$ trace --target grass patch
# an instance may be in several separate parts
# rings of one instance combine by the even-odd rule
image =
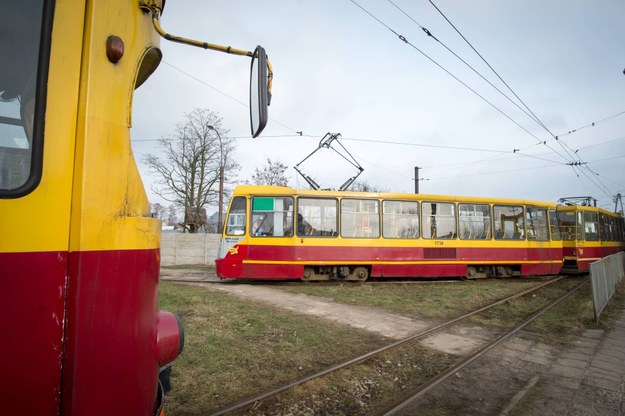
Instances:
[[[420,347],[415,344],[408,344],[357,365],[341,370],[321,379],[314,380],[296,388],[274,399],[261,404],[257,407],[240,412],[239,414],[259,416],[268,415],[327,415],[346,416],[368,414],[375,409],[409,389],[419,385],[441,372],[453,363],[454,359],[450,356]]]
[[[419,283],[401,282],[385,284],[353,284],[345,283],[334,285],[323,285],[311,284],[274,286],[278,288],[292,293],[301,293],[331,298],[339,302],[355,305],[376,307],[389,312],[401,314],[410,317],[432,319],[450,319],[516,293],[524,289],[539,284],[535,281],[505,280],[463,281],[451,283]]]
[[[625,305],[625,280],[618,286],[614,295],[602,313],[599,323],[595,322],[591,287],[590,283],[582,288],[529,325],[526,329],[537,334],[543,341],[554,343],[565,343],[572,336],[581,335],[584,330],[593,328],[598,329],[606,329],[612,319],[616,318]]]
[[[159,266],[163,269],[179,270],[183,270],[190,269],[195,270],[203,270],[205,271],[210,270],[214,270],[216,265],[212,264],[193,264],[191,265],[163,265]]]
[[[288,313],[262,304],[241,300],[228,294],[209,292],[197,287],[164,282],[160,286],[160,308],[176,313],[183,321],[185,328],[185,348],[183,353],[174,363],[172,374],[173,391],[169,397],[168,415],[172,416],[205,414],[220,407],[284,382],[297,379],[340,361],[377,348],[387,342],[384,338],[315,318]]]
[[[168,399],[168,416],[179,416],[207,414],[221,407],[283,383],[301,378],[348,358],[373,350],[389,342],[383,338],[321,319],[291,313],[263,304],[243,300],[226,293],[210,292],[199,287],[163,282],[160,286],[160,308],[179,314],[185,325],[186,344],[183,354],[175,361],[172,374],[173,390]],[[254,409],[247,409],[244,414],[329,414],[338,415],[363,414],[401,391],[438,373],[450,363],[453,357],[410,344],[397,350],[300,387]],[[348,304],[374,307],[408,316],[432,319],[445,319],[459,315],[537,284],[536,281],[503,280],[447,284],[429,283],[420,284],[402,283],[382,284],[292,285],[272,284],[270,287],[292,293],[301,293],[326,297]],[[587,285],[526,328],[528,335],[548,343],[566,344],[572,335],[577,335],[589,328],[606,328],[625,305],[625,281],[602,315],[601,324],[594,323],[590,286]],[[475,318],[473,324],[501,327],[510,327],[578,283],[580,278],[563,280],[541,291],[507,303]]]
[[[331,298],[344,303],[363,306],[369,306],[415,318],[432,319],[451,319],[540,283],[535,281],[505,279],[507,280],[465,281],[450,283],[428,283],[356,284],[318,285],[312,284],[275,286],[282,290],[294,293],[302,293]],[[603,323],[597,325],[594,321],[593,305],[590,284],[588,284],[525,328],[526,331],[536,333],[543,342],[558,343],[567,341],[563,337],[580,335],[585,329],[602,327]],[[471,318],[467,321],[479,325],[510,328],[565,292],[581,282],[581,278],[574,277],[565,279],[538,291],[506,303]],[[623,285],[602,315],[602,320],[609,321],[613,310],[619,310],[617,305],[625,298]]]

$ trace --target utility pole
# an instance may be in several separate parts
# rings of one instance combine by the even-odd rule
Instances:
[[[620,192],[615,196],[614,201],[615,199],[615,205],[614,212],[617,213],[621,213],[622,216],[624,211],[623,206],[622,196]],[[618,208],[620,204],[620,210],[619,212]]]
[[[420,167],[415,166],[415,194],[419,194],[419,171]]]

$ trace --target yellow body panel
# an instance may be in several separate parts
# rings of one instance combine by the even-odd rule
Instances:
[[[533,206],[542,206],[555,209],[556,204],[547,202],[521,199],[476,197],[474,196],[458,196],[427,194],[413,194],[381,192],[323,191],[293,189],[293,188],[277,186],[256,186],[242,185],[236,187],[233,196],[288,196],[292,195],[305,196],[325,197],[366,198],[375,198],[391,200],[411,200],[441,202],[454,202],[492,204],[514,205],[519,204]]]
[[[84,14],[84,2],[66,2],[62,1],[57,3],[55,11],[55,22],[64,22],[53,26],[46,111],[43,167],[41,181],[33,192],[20,198],[0,200],[0,227],[2,234],[0,241],[0,252],[68,251],[70,220],[70,210],[75,141]]]
[[[160,239],[160,221],[149,218],[149,205],[131,148],[129,131],[132,99],[136,75],[142,57],[148,47],[158,48],[160,39],[152,27],[150,15],[142,13],[135,1],[123,2],[123,11],[117,2],[96,1],[88,3],[63,1],[56,4],[50,59],[44,133],[44,152],[41,183],[31,193],[19,198],[1,200],[0,205],[0,225],[3,235],[11,238],[0,238],[0,252],[80,251],[158,248]],[[125,54],[117,64],[110,63],[106,55],[106,41],[111,34],[120,37],[125,45]]]
[[[562,248],[562,242],[555,240],[544,241],[524,240],[501,240],[489,239],[485,240],[453,239],[426,239],[422,238],[414,239],[376,238],[372,239],[366,238],[322,237],[255,237],[251,236],[238,243],[244,245],[252,242],[256,246],[299,245],[330,247],[339,246],[362,247],[414,247],[417,240],[419,247],[478,248]],[[297,190],[289,187],[271,186],[253,186],[243,185],[236,187],[232,197],[241,196],[283,196],[343,198],[365,198],[391,200],[424,201],[462,203],[516,205],[535,206],[555,210],[557,204],[531,200],[477,197],[469,197],[441,195],[390,193],[366,192]]]
[[[128,2],[120,6],[128,10],[119,10],[120,5],[112,2],[93,1],[87,11],[86,31],[89,35],[84,41],[84,50],[79,103],[75,170],[70,251],[78,251],[157,248],[160,240],[160,221],[149,217],[149,205],[131,148],[129,133],[132,95],[140,61],[147,48],[159,46],[159,37],[150,24],[140,23],[135,20],[151,21],[150,16],[139,9],[137,2]],[[105,49],[107,38],[111,35],[121,38],[125,46],[125,54],[118,63],[114,64],[107,59]],[[133,18],[117,19],[118,14]],[[125,88],[112,88],[120,84]]]

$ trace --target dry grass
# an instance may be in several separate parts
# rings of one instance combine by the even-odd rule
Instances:
[[[417,284],[410,282],[397,282],[386,284],[353,284],[345,283],[334,285],[325,285],[312,284],[275,286],[282,290],[294,293],[302,293],[331,298],[343,303],[357,305],[370,306],[411,317],[430,319],[450,319],[516,293],[522,290],[538,284],[540,282],[525,280],[489,280],[487,281],[462,281],[447,283],[426,282]]]
[[[173,390],[169,397],[168,416],[206,414],[215,409],[284,382],[292,381],[346,359],[377,348],[386,342],[383,338],[327,322],[317,318],[293,314],[264,305],[238,299],[230,295],[205,291],[197,287],[160,283],[160,308],[180,315],[185,327],[185,349],[182,355],[175,361],[172,374]]]
[[[313,317],[294,314],[262,304],[242,300],[227,294],[207,291],[197,287],[170,283],[160,283],[160,308],[177,313],[184,322],[186,339],[185,352],[175,361],[172,377],[174,390],[168,398],[168,416],[208,414],[218,408],[285,382],[295,380],[348,358],[373,350],[389,341],[380,337]],[[300,387],[293,392],[258,408],[246,410],[247,414],[361,414],[407,387],[435,374],[447,365],[452,358],[442,354],[411,346]],[[370,306],[409,316],[439,319],[454,317],[538,283],[536,281],[514,281],[476,282],[373,285],[369,284],[303,285],[270,285],[284,291],[328,297],[344,303]],[[603,327],[625,304],[623,285],[603,315],[601,324],[594,324],[589,285],[526,328],[545,342],[560,343],[590,327]],[[563,284],[503,305],[475,319],[474,323],[491,326],[506,327],[530,314],[568,288],[579,283],[579,279],[567,279]]]

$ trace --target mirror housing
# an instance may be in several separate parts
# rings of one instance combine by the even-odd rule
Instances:
[[[250,76],[250,109],[251,133],[253,138],[258,137],[263,130],[267,123],[268,117],[268,112],[267,108],[269,104],[268,86],[267,63],[266,53],[263,47],[257,46],[252,57]]]

